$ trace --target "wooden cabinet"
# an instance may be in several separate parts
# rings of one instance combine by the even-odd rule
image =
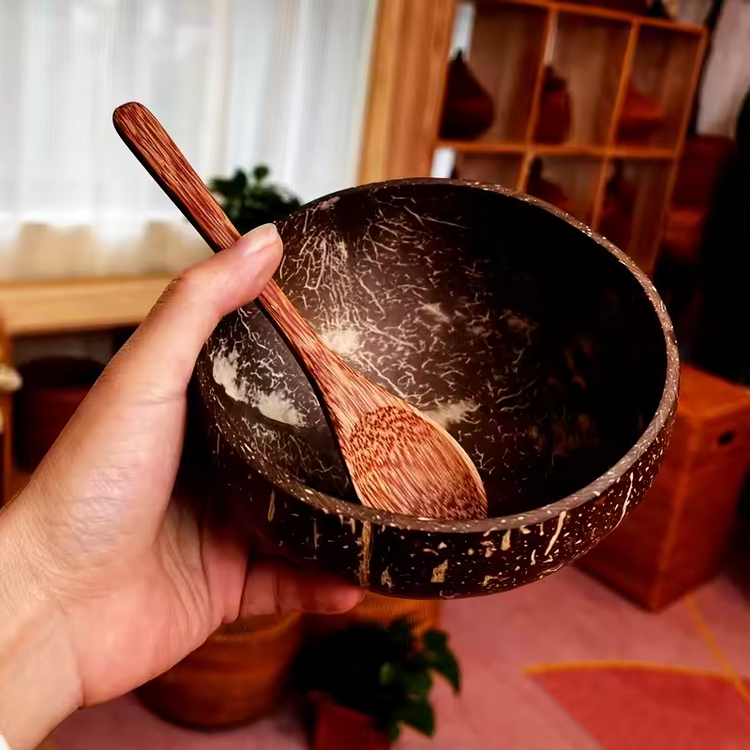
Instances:
[[[682,374],[681,394],[672,439],[656,482],[641,503],[620,526],[581,561],[582,567],[615,587],[646,608],[660,609],[711,578],[717,572],[736,518],[738,502],[750,463],[750,391],[686,365]]]

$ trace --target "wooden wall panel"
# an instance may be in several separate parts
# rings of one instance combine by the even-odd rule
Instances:
[[[429,175],[439,122],[456,5],[456,0],[380,0],[372,59],[359,177],[361,183],[397,178]]]

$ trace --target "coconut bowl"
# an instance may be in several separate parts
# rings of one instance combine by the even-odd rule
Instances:
[[[225,317],[208,341],[195,368],[198,398],[213,459],[218,502],[240,504],[257,530],[293,560],[380,593],[413,598],[467,597],[504,591],[540,579],[581,556],[615,528],[639,502],[654,480],[667,445],[678,398],[679,362],[671,321],[653,285],[628,257],[584,225],[543,202],[499,187],[458,181],[423,179],[392,181],[345,190],[309,203],[277,225],[286,247],[278,283],[326,342],[357,370],[419,408],[448,429],[475,461],[487,489],[490,510],[486,519],[459,522],[391,514],[359,505],[314,391],[279,334],[253,304]]]

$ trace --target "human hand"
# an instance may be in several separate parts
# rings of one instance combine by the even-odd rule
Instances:
[[[356,605],[362,593],[344,584],[312,576],[272,559],[257,559],[248,567],[251,541],[238,532],[240,524],[212,525],[196,508],[170,500],[181,455],[186,417],[186,391],[199,350],[222,316],[257,297],[278,266],[283,248],[274,226],[268,224],[250,233],[234,246],[189,269],[173,283],[126,346],[118,353],[23,491],[0,515],[0,729],[14,750],[30,747],[75,708],[111,699],[160,674],[200,645],[220,625],[245,615],[297,610],[337,613]]]

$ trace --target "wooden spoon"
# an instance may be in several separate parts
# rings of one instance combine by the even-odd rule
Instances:
[[[373,383],[352,369],[323,343],[272,279],[257,299],[257,304],[273,323],[297,358],[320,397],[360,502],[370,507],[425,518],[486,518],[487,498],[481,479],[471,459],[445,430],[409,404]],[[232,246],[241,237],[209,191],[153,115],[139,103],[129,103],[115,109],[113,119],[116,130],[134,154],[215,252]]]

